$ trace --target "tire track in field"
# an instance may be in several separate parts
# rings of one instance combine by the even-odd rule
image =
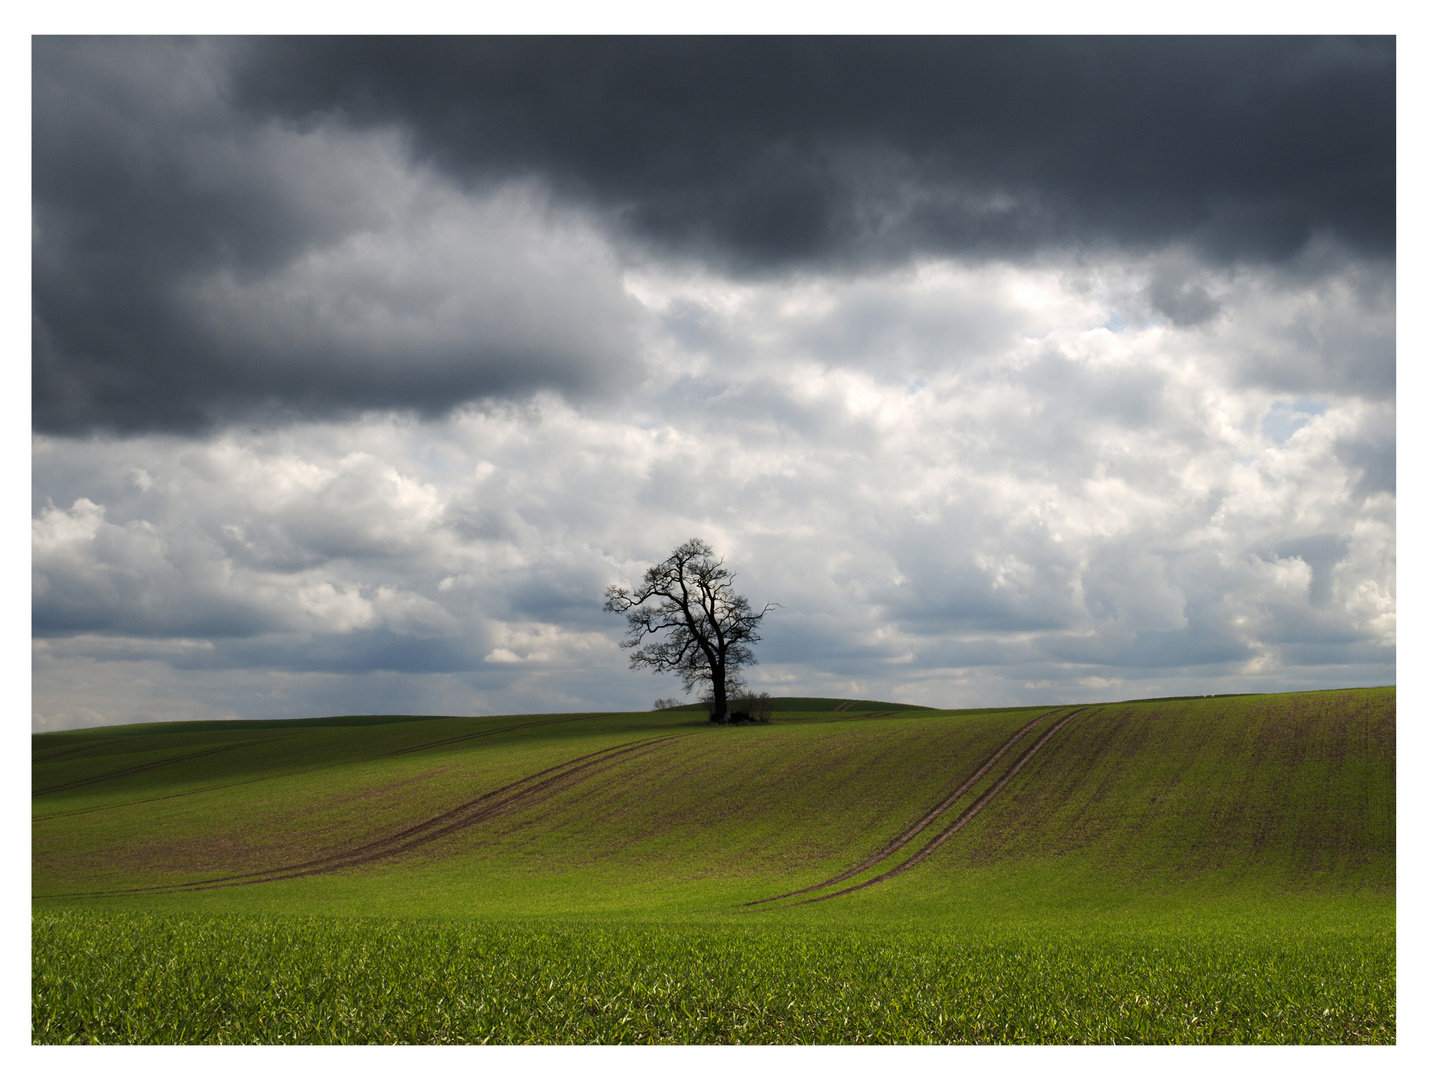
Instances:
[[[490,817],[499,809],[528,800],[531,796],[545,791],[572,777],[583,780],[604,771],[620,759],[682,736],[667,736],[660,738],[634,741],[584,755],[511,783],[379,840],[369,842],[341,853],[305,863],[281,867],[271,873],[304,868],[337,860],[369,861],[411,849]]]
[[[32,797],[46,795],[116,779],[124,778],[172,764],[279,740],[288,737],[279,735],[240,743],[230,744],[163,759],[159,761],[119,770],[80,780],[32,791]]]
[[[279,777],[265,776],[223,784],[212,785],[190,790],[102,806],[59,812],[31,817],[34,823],[65,817],[77,816],[199,794],[278,779],[286,780],[294,777],[322,771],[332,766],[326,764],[283,774]],[[362,763],[497,734],[528,728],[595,718],[601,714],[585,714],[516,725],[439,740],[391,751],[387,751],[369,758],[356,758],[341,764],[348,765]],[[53,788],[31,793],[35,795],[47,794],[64,788]]]
[[[773,897],[747,902],[741,906],[753,906],[790,898],[838,884],[890,857],[913,840],[991,770],[1002,757],[1040,723],[1060,710],[1054,709],[1035,718],[1013,735],[998,749],[962,784],[919,819],[892,839],[881,849],[863,862],[823,882]]]
[[[629,742],[587,754],[534,773],[385,837],[323,857],[247,873],[211,877],[173,885],[148,886],[74,894],[61,894],[48,899],[198,891],[271,882],[332,872],[381,860],[415,849],[457,831],[471,827],[500,814],[538,801],[610,769],[630,756],[650,751],[660,744],[689,737],[689,733]]]
[[[1086,710],[1078,709],[1065,716],[1039,738],[996,783],[950,825],[940,833],[922,849],[909,859],[883,874],[854,886],[827,895],[800,901],[801,904],[816,903],[852,893],[887,880],[908,870],[924,860],[968,823],[998,794],[1057,732],[1075,717]]]

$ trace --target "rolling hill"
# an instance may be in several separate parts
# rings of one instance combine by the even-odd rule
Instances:
[[[1391,1004],[1370,1028],[1392,1038],[1395,853],[1395,691],[1379,689],[1018,709],[943,711],[879,702],[781,699],[769,725],[711,727],[696,708],[648,713],[484,717],[338,717],[309,720],[201,722],[96,729],[33,736],[33,893],[37,919],[290,918],[441,920],[485,927],[642,927],[641,933],[877,933],[980,936],[1044,933],[1066,945],[1090,934],[1167,933],[1255,924],[1259,934],[1345,934],[1372,941]]]

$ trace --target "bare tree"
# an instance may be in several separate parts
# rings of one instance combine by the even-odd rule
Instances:
[[[711,697],[711,718],[719,723],[727,722],[729,693],[743,687],[739,669],[757,663],[749,646],[758,641],[757,625],[776,604],[768,604],[757,613],[731,588],[734,578],[705,542],[695,537],[676,548],[669,558],[646,571],[639,589],[609,586],[604,610],[626,615],[629,632],[621,647],[633,649],[629,666],[679,674],[687,693],[707,684]]]

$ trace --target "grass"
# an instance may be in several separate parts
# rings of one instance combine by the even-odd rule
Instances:
[[[907,849],[848,882],[867,880],[917,849],[977,800],[1068,708],[945,712],[873,702],[782,700],[770,726],[711,728],[694,712],[479,718],[375,717],[134,726],[34,737],[33,1039],[46,1042],[1394,1042],[1394,690],[1149,701],[1087,707],[1056,734],[956,836],[912,872],[826,903],[745,905],[815,883],[855,865],[929,810],[1030,720],[1045,719]],[[260,880],[270,868],[320,859],[417,829],[481,795],[581,760],[600,762],[409,850],[307,876]],[[194,883],[233,873],[255,873],[249,884],[193,890]]]
[[[973,935],[873,928],[824,930],[778,927],[493,923],[263,916],[64,913],[37,917],[33,1027],[37,1042],[206,1043],[868,1043],[1234,1043],[1386,1042],[1394,1033],[1393,928],[1369,925],[1246,934],[1236,925],[1146,929],[1039,927]]]

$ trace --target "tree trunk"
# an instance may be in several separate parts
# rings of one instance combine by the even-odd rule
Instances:
[[[711,681],[714,698],[712,718],[715,722],[722,723],[727,720],[727,702],[725,672],[722,666],[711,666]]]

